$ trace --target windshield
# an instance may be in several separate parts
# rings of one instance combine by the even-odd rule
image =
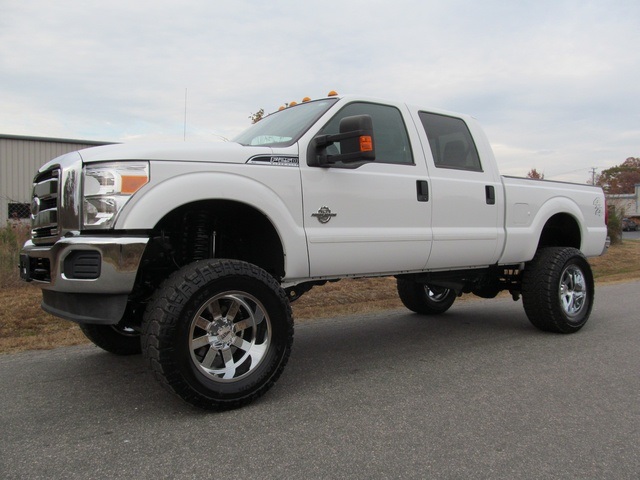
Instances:
[[[311,125],[335,103],[338,99],[325,99],[299,104],[269,115],[256,123],[232,140],[246,146],[266,145],[271,146],[287,146],[294,142],[309,129]]]

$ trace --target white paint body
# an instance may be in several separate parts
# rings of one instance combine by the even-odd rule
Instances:
[[[141,159],[150,161],[150,182],[134,195],[119,216],[115,225],[116,230],[150,230],[168,213],[177,207],[198,200],[218,199],[233,200],[256,207],[271,221],[279,236],[285,252],[285,284],[294,284],[309,280],[355,276],[370,276],[518,264],[533,259],[546,220],[558,213],[565,213],[577,220],[581,235],[581,250],[588,257],[603,253],[606,237],[604,196],[601,189],[591,186],[501,177],[490,145],[478,123],[472,117],[428,110],[461,118],[468,125],[482,162],[483,172],[436,168],[418,113],[422,109],[400,103],[344,96],[294,144],[283,148],[249,147],[233,143],[109,146],[80,151],[84,163]],[[369,162],[355,169],[309,167],[306,160],[308,144],[340,107],[356,100],[395,106],[401,112],[408,131],[414,165]],[[284,156],[300,159],[295,165],[252,164],[247,161],[258,156]],[[426,180],[429,188],[429,201],[418,202],[415,184]],[[326,206],[333,214],[326,223],[320,222],[317,213]],[[486,204],[486,186],[495,188],[495,205]]]

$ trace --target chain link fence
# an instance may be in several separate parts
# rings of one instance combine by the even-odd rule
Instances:
[[[22,222],[30,219],[30,205],[27,203],[21,203],[8,201],[7,206],[7,217],[9,221],[20,221]]]
[[[0,224],[0,287],[3,288],[12,286],[16,286],[21,284],[18,267],[19,261],[19,254],[24,242],[30,237],[30,204],[16,201],[5,197],[1,203],[6,209],[2,217],[7,219],[4,225]]]

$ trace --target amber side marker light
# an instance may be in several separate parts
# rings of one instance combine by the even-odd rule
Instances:
[[[148,182],[148,177],[140,175],[125,175],[121,177],[121,193],[128,194],[133,194]]]
[[[371,151],[373,150],[373,146],[372,137],[370,136],[361,136],[359,137],[360,145],[360,151],[364,152],[365,151]]]

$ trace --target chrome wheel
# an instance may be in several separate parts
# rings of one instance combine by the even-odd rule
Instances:
[[[455,291],[447,288],[427,285],[413,281],[413,279],[397,278],[397,288],[400,299],[405,306],[414,312],[425,315],[434,315],[441,314],[447,311],[455,301],[457,295]]]
[[[450,289],[445,288],[431,287],[425,284],[425,292],[429,300],[433,302],[440,302],[448,300],[450,293]]]
[[[559,288],[560,301],[564,312],[569,318],[579,316],[585,306],[585,301],[587,298],[587,290],[586,281],[582,271],[575,265],[570,265],[562,272]]]
[[[271,341],[271,328],[269,318],[264,308],[257,299],[243,292],[225,292],[206,301],[193,318],[190,330],[190,346],[191,358],[199,371],[211,379],[220,382],[235,382],[247,376],[259,366],[269,348]]]

